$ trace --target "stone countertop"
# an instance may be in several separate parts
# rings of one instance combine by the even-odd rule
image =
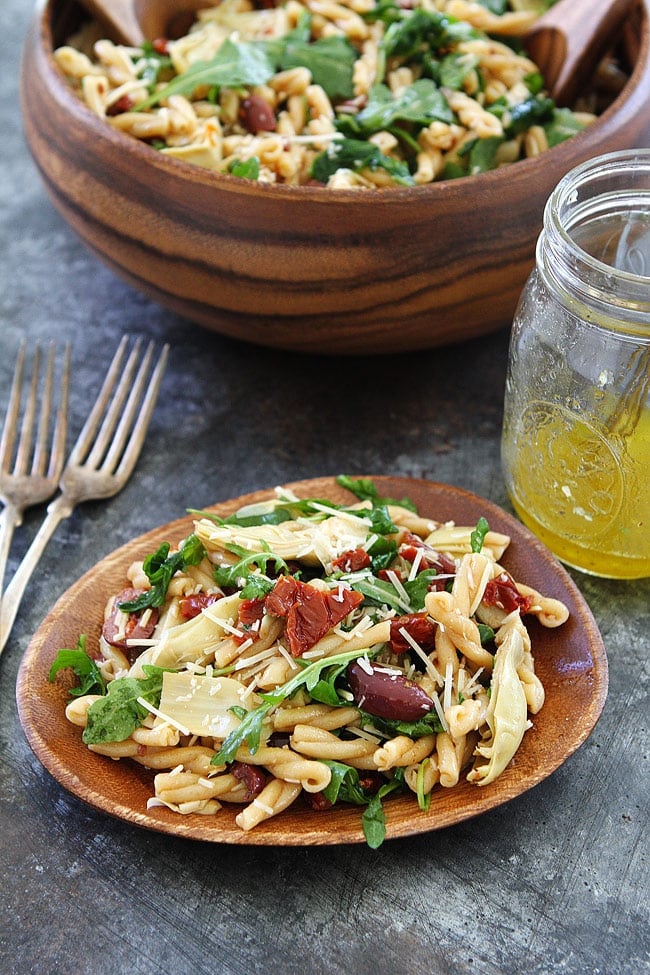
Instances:
[[[417,837],[386,842],[383,847],[267,848],[199,843],[149,832],[94,811],[58,786],[31,753],[19,725],[14,694],[18,664],[32,634],[60,594],[99,559],[135,535],[208,504],[257,489],[312,476],[385,472],[451,483],[509,507],[500,471],[499,441],[508,331],[452,348],[380,359],[313,358],[247,346],[213,335],[160,308],[121,282],[87,250],[50,205],[22,137],[17,88],[19,55],[31,8],[18,0],[5,0],[0,62],[5,95],[0,104],[3,152],[0,188],[0,412],[6,407],[13,364],[21,340],[71,342],[74,372],[69,435],[75,437],[121,334],[136,333],[171,346],[170,362],[144,451],[128,486],[111,501],[86,503],[58,528],[33,579],[0,663],[0,830],[1,858],[0,969],[7,974],[196,975],[254,972],[375,975],[452,972],[479,975],[639,975],[650,970],[648,867],[647,712],[650,582],[618,583],[573,574],[600,627],[609,658],[610,690],[602,717],[587,742],[552,776],[508,805],[456,826]],[[43,515],[32,509],[15,536],[8,572],[16,568]]]

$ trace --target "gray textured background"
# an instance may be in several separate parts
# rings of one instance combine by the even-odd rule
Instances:
[[[617,583],[575,576],[604,633],[610,663],[610,693],[602,718],[587,743],[553,776],[504,808],[438,833],[391,842],[375,853],[362,846],[319,849],[234,848],[184,841],[144,831],[93,811],[58,786],[31,754],[18,723],[14,694],[17,668],[30,636],[58,596],[93,563],[134,535],[209,503],[283,481],[338,472],[390,472],[457,484],[507,506],[497,455],[508,331],[455,348],[367,361],[310,358],[247,347],[205,332],[137,295],[98,263],[63,223],[48,201],[23,141],[17,97],[18,63],[31,7],[21,0],[3,0],[4,29],[0,37],[2,178],[0,182],[0,408],[3,412],[19,340],[72,340],[75,373],[69,437],[76,435],[108,360],[124,331],[171,343],[171,363],[137,473],[124,491],[108,503],[87,503],[59,528],[32,583],[0,665],[0,970],[10,975],[69,973],[155,975],[338,973],[369,975],[424,973],[634,975],[650,972],[647,875],[649,582]],[[15,539],[10,570],[37,529],[40,512],[31,512]]]

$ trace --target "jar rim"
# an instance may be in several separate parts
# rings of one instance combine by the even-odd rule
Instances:
[[[593,182],[610,180],[634,172],[637,176],[642,173],[647,179],[648,200],[650,204],[650,148],[636,148],[615,151],[588,159],[571,170],[559,181],[546,203],[544,213],[544,230],[572,252],[586,268],[627,283],[650,287],[650,265],[647,273],[637,273],[620,268],[599,259],[587,251],[574,239],[566,225],[565,214],[569,206],[577,200],[578,188]]]

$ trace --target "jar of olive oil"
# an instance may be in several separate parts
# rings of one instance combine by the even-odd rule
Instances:
[[[523,522],[566,564],[594,575],[620,579],[650,576],[650,149],[615,152],[584,162],[561,180],[546,204],[542,231],[537,244],[536,267],[525,286],[514,320],[505,393],[502,457],[506,485],[515,510]]]

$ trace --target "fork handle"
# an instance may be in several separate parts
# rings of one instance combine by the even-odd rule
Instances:
[[[49,541],[60,522],[71,515],[75,505],[62,493],[51,502],[47,509],[47,514],[4,594],[0,603],[0,655],[3,650],[11,631],[27,585]]]
[[[0,603],[2,599],[2,590],[6,566],[10,550],[11,543],[15,528],[21,524],[22,520],[21,512],[12,503],[6,503],[4,508],[0,513]]]

